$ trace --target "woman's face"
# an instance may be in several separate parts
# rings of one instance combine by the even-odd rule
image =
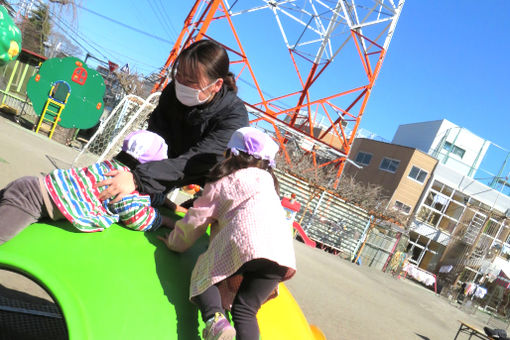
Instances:
[[[198,96],[201,101],[208,99],[208,97],[210,101],[218,91],[219,92],[221,88],[223,83],[223,79],[210,79],[205,73],[204,68],[199,66],[197,74],[187,74],[186,72],[182,72],[178,69],[176,76],[177,81],[183,85],[190,87],[194,89],[201,90]]]

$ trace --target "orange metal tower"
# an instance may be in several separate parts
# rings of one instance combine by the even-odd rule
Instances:
[[[251,115],[251,123],[272,132],[287,156],[289,143],[293,143],[313,156],[314,164],[317,168],[332,164],[337,165],[337,176],[341,174],[352,143],[355,137],[369,97],[380,70],[405,0],[340,0],[336,1],[314,0],[237,0],[230,5],[227,0],[197,0],[186,18],[183,28],[171,51],[154,90],[162,89],[168,81],[169,70],[180,50],[195,41],[205,38],[215,40],[228,50],[231,58],[231,66],[237,77],[253,88],[255,98],[245,102]],[[271,35],[266,38],[282,40],[290,54],[286,64],[291,63],[294,74],[275,74],[274,78],[283,79],[290,85],[290,91],[277,96],[268,95],[265,86],[257,81],[255,69],[249,61],[241,42],[250,43],[239,36],[233,23],[245,25],[250,15],[257,15],[257,19],[250,27],[254,30],[264,31],[260,19],[263,14],[269,14],[282,37]],[[264,67],[263,62],[257,62],[257,69],[260,73]],[[223,24],[219,30],[214,27]],[[269,60],[273,63],[281,61]]]

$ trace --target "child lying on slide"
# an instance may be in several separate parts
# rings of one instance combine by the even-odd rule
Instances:
[[[152,132],[141,130],[130,133],[123,142],[122,151],[111,160],[105,160],[84,168],[56,169],[50,174],[43,177],[27,176],[13,181],[0,191],[0,244],[9,240],[29,225],[44,217],[49,217],[54,220],[67,219],[79,230],[85,232],[93,232],[102,231],[114,223],[120,221],[128,228],[141,231],[154,230],[163,225],[174,225],[169,218],[161,215],[153,206],[170,205],[169,201],[165,201],[164,195],[154,195],[152,201],[150,196],[141,194],[136,191],[119,199],[100,201],[98,197],[100,192],[107,187],[96,188],[94,184],[108,178],[104,175],[115,170],[123,170],[128,171],[138,164],[167,158],[167,146],[163,138]]]

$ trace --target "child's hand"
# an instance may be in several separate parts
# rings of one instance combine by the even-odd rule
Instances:
[[[169,243],[168,239],[169,235],[168,233],[163,236],[159,236],[159,234],[157,237],[158,239],[164,242],[168,249],[169,247]]]
[[[164,227],[171,229],[174,229],[175,225],[175,220],[172,219],[166,216],[162,215],[161,214],[162,220],[161,226]]]

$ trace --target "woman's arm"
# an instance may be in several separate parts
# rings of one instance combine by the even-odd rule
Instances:
[[[104,175],[111,177],[96,184],[95,187],[101,187],[108,186],[105,190],[100,193],[99,198],[101,201],[112,197],[117,196],[112,202],[114,203],[118,202],[121,198],[130,193],[139,187],[137,184],[132,172],[126,172],[119,170],[121,171],[112,171]],[[149,116],[149,126],[148,130],[160,135],[161,136],[162,132],[165,128],[165,124],[162,124],[162,120],[164,116],[162,113],[168,110],[168,99],[173,90],[173,86],[165,86],[161,95],[158,104]],[[166,191],[164,186],[158,190],[154,190],[150,192],[143,192],[146,193],[160,193]]]
[[[139,191],[146,193],[151,193],[166,190],[167,183],[171,183],[186,177],[200,177],[206,175],[211,168],[220,160],[234,131],[240,128],[248,125],[248,116],[243,103],[239,100],[232,107],[220,113],[221,119],[213,124],[214,128],[209,132],[195,145],[178,157],[154,162],[150,162],[137,166],[134,172],[136,183],[140,186]]]

